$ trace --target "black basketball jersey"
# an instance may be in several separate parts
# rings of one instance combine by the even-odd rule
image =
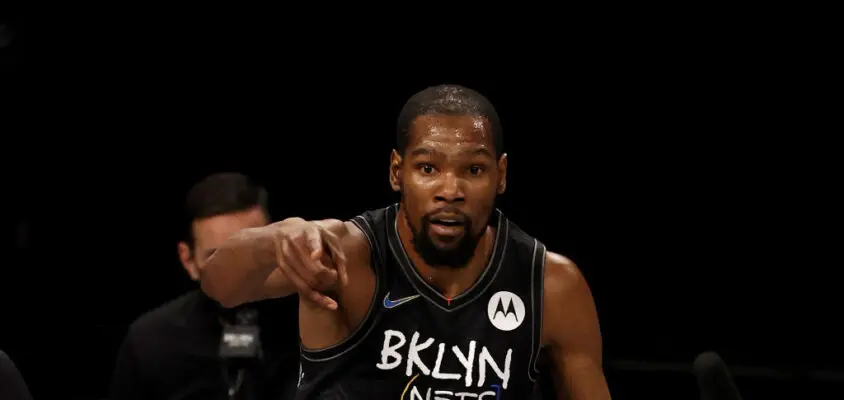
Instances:
[[[524,400],[532,396],[539,373],[536,363],[541,343],[543,287],[545,247],[506,219],[497,209],[489,222],[497,227],[494,248],[488,265],[471,288],[449,300],[424,280],[412,264],[398,236],[396,221],[398,206],[394,206],[367,212],[351,220],[366,234],[372,253],[372,263],[377,279],[375,294],[368,313],[358,329],[343,342],[323,350],[302,350],[302,362],[297,399],[376,399],[380,400],[509,399]]]

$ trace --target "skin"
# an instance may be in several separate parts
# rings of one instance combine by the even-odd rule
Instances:
[[[486,224],[494,208],[495,197],[506,190],[507,156],[496,157],[488,121],[482,117],[429,115],[417,118],[411,127],[408,146],[403,156],[395,151],[391,154],[390,183],[393,189],[402,193],[398,223],[399,236],[417,270],[447,297],[452,297],[468,289],[481,274],[490,256],[495,235],[494,228]],[[233,303],[250,299],[243,287],[251,287],[252,293],[267,292],[267,287],[277,288],[276,296],[298,290],[302,293],[299,316],[302,345],[313,350],[338,344],[359,326],[374,298],[375,277],[370,264],[370,249],[364,235],[351,223],[337,220],[309,221],[289,219],[261,231],[244,235],[229,242],[223,255],[208,267],[208,294]],[[542,341],[550,349],[557,376],[556,383],[560,399],[586,400],[611,399],[602,368],[601,338],[596,310],[589,288],[577,267],[563,256],[548,251],[544,281],[544,304],[554,306],[544,307]],[[464,268],[449,268],[427,264],[414,250],[409,220],[417,228],[421,226],[422,215],[447,207],[455,207],[472,219],[475,232],[458,232],[455,237],[429,234],[437,248],[448,249],[454,246],[456,237],[468,234],[481,235],[473,256]],[[258,254],[263,262],[272,264],[272,255],[277,255],[275,266],[285,274],[271,275],[271,265],[244,261],[246,249]],[[249,274],[266,277],[264,281],[246,279]]]
[[[455,269],[428,265],[415,250],[408,253],[420,273],[441,289],[446,297],[454,297],[470,286],[486,266],[494,240],[494,228],[486,226],[494,208],[495,197],[506,190],[507,155],[503,155],[497,162],[487,122],[483,118],[447,116],[423,116],[416,119],[411,127],[409,144],[404,157],[393,151],[390,166],[390,183],[394,191],[402,193],[398,229],[405,248],[412,249],[412,234],[408,220],[418,229],[422,226],[422,216],[447,207],[455,208],[472,219],[474,232],[462,233],[483,236],[466,268]],[[445,250],[455,247],[455,240],[426,232],[432,240],[436,247]]]
[[[257,205],[248,210],[215,216],[194,221],[191,228],[194,240],[193,246],[183,240],[178,243],[178,255],[184,269],[192,280],[199,281],[200,273],[204,268],[212,254],[230,237],[241,230],[263,226],[269,223],[268,215]]]

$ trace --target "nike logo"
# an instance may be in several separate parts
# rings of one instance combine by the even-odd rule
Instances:
[[[389,295],[389,291],[384,299],[384,308],[391,309],[420,297],[420,295],[415,295],[402,298],[395,300],[390,300]]]

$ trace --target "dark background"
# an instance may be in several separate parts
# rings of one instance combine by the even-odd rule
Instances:
[[[154,15],[124,15],[80,27],[72,36],[56,29],[33,33],[48,47],[23,61],[23,17],[13,12],[5,18],[17,35],[3,51],[4,73],[11,101],[1,130],[10,134],[2,151],[7,179],[3,274],[0,280],[0,346],[17,362],[37,399],[58,391],[66,398],[104,398],[114,356],[127,325],[138,315],[192,288],[176,258],[181,203],[188,186],[208,173],[224,171],[246,172],[269,187],[274,217],[345,218],[398,200],[388,187],[387,170],[397,114],[406,98],[429,84],[462,83],[487,95],[501,114],[510,162],[508,189],[499,206],[522,228],[576,262],[590,282],[601,318],[609,383],[615,399],[696,398],[695,382],[688,370],[696,354],[715,349],[736,369],[736,379],[746,398],[809,398],[829,390],[842,393],[840,299],[833,273],[841,264],[831,251],[840,241],[840,229],[831,222],[831,147],[809,139],[812,124],[786,103],[795,85],[751,39],[647,34],[630,30],[568,29],[578,34],[520,40],[506,50],[471,41],[397,38],[402,44],[375,49],[370,39],[352,39],[341,32],[330,33],[332,41],[316,43],[314,29],[279,33],[270,21]]]

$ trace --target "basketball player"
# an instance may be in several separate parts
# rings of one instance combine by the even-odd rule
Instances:
[[[268,295],[282,296],[298,290],[301,295],[299,312],[302,362],[297,399],[525,399],[534,391],[539,353],[545,348],[554,362],[558,397],[580,400],[605,400],[611,398],[602,370],[602,346],[595,306],[588,287],[577,267],[563,256],[547,251],[543,244],[525,233],[493,206],[497,195],[506,191],[507,162],[500,123],[493,106],[477,92],[458,86],[445,85],[423,90],[410,98],[399,116],[397,146],[390,157],[390,185],[402,196],[399,204],[367,212],[349,221],[288,219],[265,228],[249,229],[233,237],[213,255],[203,272],[202,289],[223,304],[232,306]]]

